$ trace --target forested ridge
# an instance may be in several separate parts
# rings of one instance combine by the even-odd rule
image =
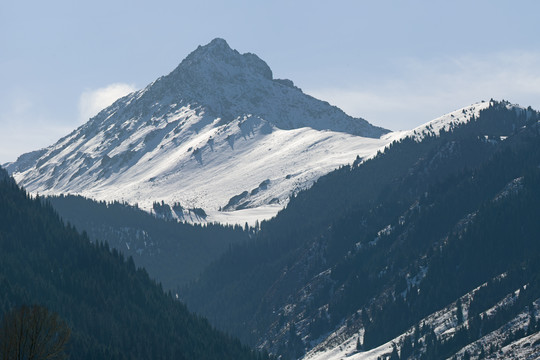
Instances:
[[[97,201],[74,195],[47,196],[48,201],[65,221],[76,227],[81,232],[85,231],[91,241],[106,242],[111,248],[115,248],[127,257],[133,257],[136,266],[145,268],[151,277],[161,282],[166,290],[174,290],[197,277],[205,267],[222,254],[233,244],[249,241],[252,234],[247,230],[237,225],[233,226],[209,223],[204,225],[181,222],[171,219],[160,218],[128,203]],[[155,203],[155,209],[160,204]]]
[[[409,138],[393,144],[383,153],[364,163],[344,167],[321,178],[312,188],[297,195],[276,219],[262,224],[256,240],[248,244],[235,246],[225,255],[208,268],[198,282],[187,288],[184,294],[188,304],[220,327],[240,336],[250,343],[263,345],[286,358],[296,358],[346,321],[351,333],[365,328],[364,349],[370,349],[392,339],[432,312],[442,308],[474,288],[502,273],[513,273],[505,289],[529,284],[529,290],[520,301],[520,310],[540,295],[536,285],[540,231],[536,220],[540,211],[538,204],[540,151],[538,113],[531,109],[516,109],[503,102],[493,103],[468,123],[433,136],[427,135],[419,142]],[[431,351],[422,356],[437,358],[444,353]],[[478,300],[474,306],[485,309],[488,303]],[[218,294],[219,302],[208,296]]]
[[[238,340],[214,330],[205,319],[189,313],[185,306],[170,294],[166,294],[156,282],[150,279],[145,270],[136,268],[131,257],[127,260],[116,250],[101,242],[92,244],[85,235],[81,235],[72,226],[66,226],[50,205],[39,198],[31,198],[10,179],[4,170],[0,168],[0,311],[3,315],[13,308],[26,304],[38,304],[58,313],[73,331],[66,350],[72,359],[258,359],[264,357],[240,344]]]

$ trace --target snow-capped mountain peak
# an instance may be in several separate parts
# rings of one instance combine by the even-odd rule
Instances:
[[[122,200],[152,211],[154,202],[163,202],[169,206],[168,216],[204,222],[204,216],[193,219],[192,212],[174,212],[175,203],[177,209],[203,208],[208,216],[205,220],[235,223],[250,223],[270,217],[286,205],[291,194],[308,187],[318,178],[340,166],[371,157],[391,142],[409,136],[420,139],[427,134],[437,135],[439,131],[470,120],[491,103],[480,103],[451,113],[413,130],[391,133],[360,118],[353,118],[334,106],[305,94],[289,80],[274,79],[268,65],[253,53],[242,54],[231,48],[224,39],[215,39],[208,44],[199,47],[185,58],[170,74],[161,77],[143,89],[123,97],[71,133],[47,148],[22,155],[6,168],[22,186],[31,192],[43,194],[73,193],[100,200]]]
[[[362,119],[350,117],[338,108],[305,94],[289,80],[274,79],[268,65],[254,54],[242,54],[230,48],[224,39],[216,39],[190,53],[170,74],[161,77],[143,89],[123,97],[68,135],[46,149],[23,155],[6,169],[29,191],[43,194],[74,193],[101,200],[124,200],[150,210],[154,201],[164,201],[168,204],[180,203],[185,208],[204,208],[210,215],[208,219],[229,222],[252,222],[273,215],[283,207],[291,193],[309,186],[320,176],[344,164],[351,163],[356,157],[369,155],[389,141],[380,138],[387,130],[374,126]],[[239,220],[230,216],[234,211],[242,213]],[[247,214],[245,209],[258,209]]]
[[[248,72],[252,74],[257,74],[267,79],[272,80],[272,72],[269,66],[257,56],[251,53],[241,54],[237,51],[232,49],[224,39],[216,38],[206,45],[200,46],[183,60],[179,66],[171,73],[174,75],[187,71],[192,72],[197,72],[204,77],[210,77],[214,76],[218,73],[229,80],[234,80],[234,73],[223,73],[224,64],[230,69],[235,68],[239,69],[239,72]]]

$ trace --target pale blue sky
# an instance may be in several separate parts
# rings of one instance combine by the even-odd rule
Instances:
[[[226,39],[231,47],[239,51],[256,53],[272,67],[275,77],[291,79],[306,92],[340,107],[350,114],[391,129],[407,129],[453,110],[489,98],[504,99],[540,110],[540,1],[523,1],[419,1],[261,1],[101,1],[4,1],[0,2],[0,163],[14,160],[22,153],[49,145],[81,124],[103,103],[131,89],[138,89],[174,69],[180,61],[198,46],[218,37]]]

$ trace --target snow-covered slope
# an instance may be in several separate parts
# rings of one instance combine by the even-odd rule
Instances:
[[[440,342],[444,343],[456,336],[461,331],[470,328],[472,320],[468,318],[468,309],[471,302],[478,290],[487,285],[485,284],[464,295],[457,301],[423,319],[416,325],[397,337],[369,351],[364,351],[357,349],[357,342],[363,343],[363,328],[352,336],[348,335],[345,327],[329,335],[327,339],[305,355],[302,360],[375,360],[390,357],[395,347],[400,355],[406,337],[419,339],[415,354],[411,354],[410,359],[420,358],[425,352],[430,332]],[[532,315],[537,319],[539,315],[540,298],[533,303],[534,309],[525,309],[498,329],[485,333],[477,340],[470,343],[454,354],[456,359],[463,359],[466,353],[473,358],[502,359],[536,359],[540,357],[540,333],[529,329]],[[520,288],[501,299],[496,305],[480,314],[481,319],[489,319],[498,316],[516,301],[522,288]],[[430,331],[421,331],[421,335],[414,333],[422,328]],[[462,321],[459,320],[458,309],[462,311]],[[524,334],[520,337],[514,335],[520,332]]]
[[[233,211],[248,208],[257,210],[238,212],[242,221],[267,218],[282,208],[291,192],[307,187],[320,176],[343,164],[351,163],[356,157],[370,154],[389,140],[379,138],[388,131],[371,125],[362,119],[350,117],[339,109],[305,94],[289,80],[273,79],[271,69],[254,54],[241,54],[230,48],[223,39],[215,39],[210,43],[195,50],[170,74],[160,78],[145,88],[122,98],[67,136],[48,148],[23,155],[6,169],[30,192],[44,194],[73,193],[101,200],[124,200],[150,210],[154,201],[164,201],[171,204],[178,202],[185,208],[203,207],[211,220],[238,222]]]
[[[153,203],[163,201],[172,207],[179,202],[184,210],[171,211],[170,216],[193,221],[211,221],[241,223],[270,218],[284,207],[292,193],[308,187],[321,176],[356,159],[370,157],[394,140],[446,127],[453,122],[465,122],[489,103],[481,103],[455,112],[414,130],[391,133],[362,119],[350,117],[339,109],[305,94],[289,80],[273,79],[269,66],[254,54],[240,54],[221,39],[217,39],[195,50],[170,74],[160,78],[145,88],[120,99],[83,125],[48,148],[21,155],[17,161],[5,166],[17,181],[30,192],[44,195],[65,193],[78,194],[95,199],[128,201],[150,211]],[[193,216],[188,208],[203,208],[208,217]]]
[[[482,101],[444,115],[437,118],[410,130],[396,131],[386,136],[392,140],[398,140],[407,137],[411,137],[420,142],[425,136],[435,136],[439,135],[441,131],[448,131],[457,126],[468,122],[473,118],[478,118],[480,111],[488,108],[493,103],[491,102]],[[508,107],[514,107],[519,108],[519,106],[509,104]]]

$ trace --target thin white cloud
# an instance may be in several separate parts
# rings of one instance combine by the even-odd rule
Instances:
[[[107,86],[93,90],[84,91],[81,95],[79,101],[79,120],[83,123],[100,112],[100,111],[109,106],[118,99],[136,90],[136,89],[133,85],[121,83],[114,83]]]
[[[395,130],[411,128],[441,115],[472,103],[493,98],[499,100],[504,99],[540,110],[540,53],[524,52],[513,53],[452,57],[435,60],[401,59],[393,64],[397,67],[388,72],[393,76],[381,76],[375,81],[371,80],[346,89],[341,88],[312,89],[307,92],[318,98],[326,100],[352,115],[362,117],[375,124]]]

